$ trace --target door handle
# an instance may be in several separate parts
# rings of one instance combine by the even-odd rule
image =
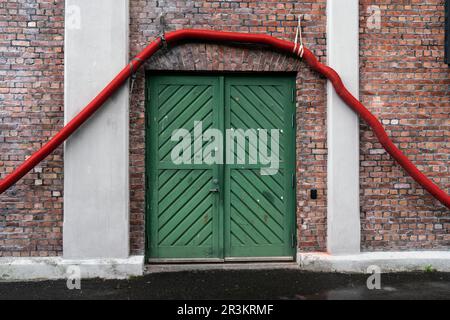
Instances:
[[[212,192],[216,193],[220,192],[218,182],[219,184],[219,180],[217,179],[213,179],[212,182],[213,186],[210,190],[210,192]]]

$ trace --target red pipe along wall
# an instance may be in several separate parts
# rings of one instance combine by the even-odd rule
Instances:
[[[266,35],[216,31],[184,29],[168,33],[163,37],[156,39],[132,60],[91,102],[56,135],[46,144],[29,158],[20,166],[0,182],[0,195],[24,176],[59,146],[102,106],[105,101],[122,85],[126,82],[129,77],[141,67],[144,62],[148,59],[164,45],[169,45],[188,40],[218,42],[233,42],[243,44],[255,44],[266,45],[289,54],[297,53],[298,46],[292,42],[279,39]],[[338,94],[346,103],[353,110],[371,127],[380,142],[385,149],[405,170],[413,179],[450,210],[450,196],[431,181],[398,149],[390,139],[378,119],[347,90],[339,76],[333,69],[320,63],[311,51],[305,48],[302,57],[305,62],[314,70],[328,78]]]

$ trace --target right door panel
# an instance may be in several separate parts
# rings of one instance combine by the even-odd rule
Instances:
[[[232,143],[230,155],[226,161],[224,177],[225,260],[293,259],[295,249],[295,179],[294,175],[295,145],[295,127],[294,81],[293,77],[230,76],[225,78],[225,129],[230,129],[230,136],[226,142],[229,151]],[[245,161],[241,160],[245,155]]]

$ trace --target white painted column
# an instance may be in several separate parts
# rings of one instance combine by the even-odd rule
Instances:
[[[64,208],[63,253],[65,258],[72,259],[107,258],[126,258],[129,254],[129,131],[129,97],[128,86],[124,86],[85,124],[65,143],[64,172]],[[65,35],[65,122],[71,119],[102,90],[128,62],[129,26],[129,0],[66,0]]]
[[[359,121],[355,114],[338,96],[329,82],[328,85],[327,109],[328,119],[328,180],[327,249],[330,254],[348,254],[360,252],[359,157]],[[358,98],[359,94],[359,0],[327,0],[327,48],[328,64],[340,74],[344,83],[353,95]]]

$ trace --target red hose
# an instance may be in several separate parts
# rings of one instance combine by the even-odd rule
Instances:
[[[46,144],[9,175],[0,182],[0,195],[19,180],[59,146],[102,106],[107,99],[135,72],[141,67],[143,63],[162,47],[166,41],[168,45],[188,40],[220,42],[230,42],[266,45],[289,54],[294,53],[295,43],[260,34],[250,34],[204,30],[194,30],[185,29],[167,33],[165,37],[158,38],[137,55],[86,107]],[[337,93],[346,103],[353,110],[372,128],[383,147],[406,171],[412,178],[443,204],[450,209],[450,196],[436,185],[415,167],[413,163],[395,146],[386,133],[382,125],[372,113],[366,108],[347,90],[339,76],[333,69],[320,63],[309,49],[304,48],[303,59],[310,67],[330,80]]]

